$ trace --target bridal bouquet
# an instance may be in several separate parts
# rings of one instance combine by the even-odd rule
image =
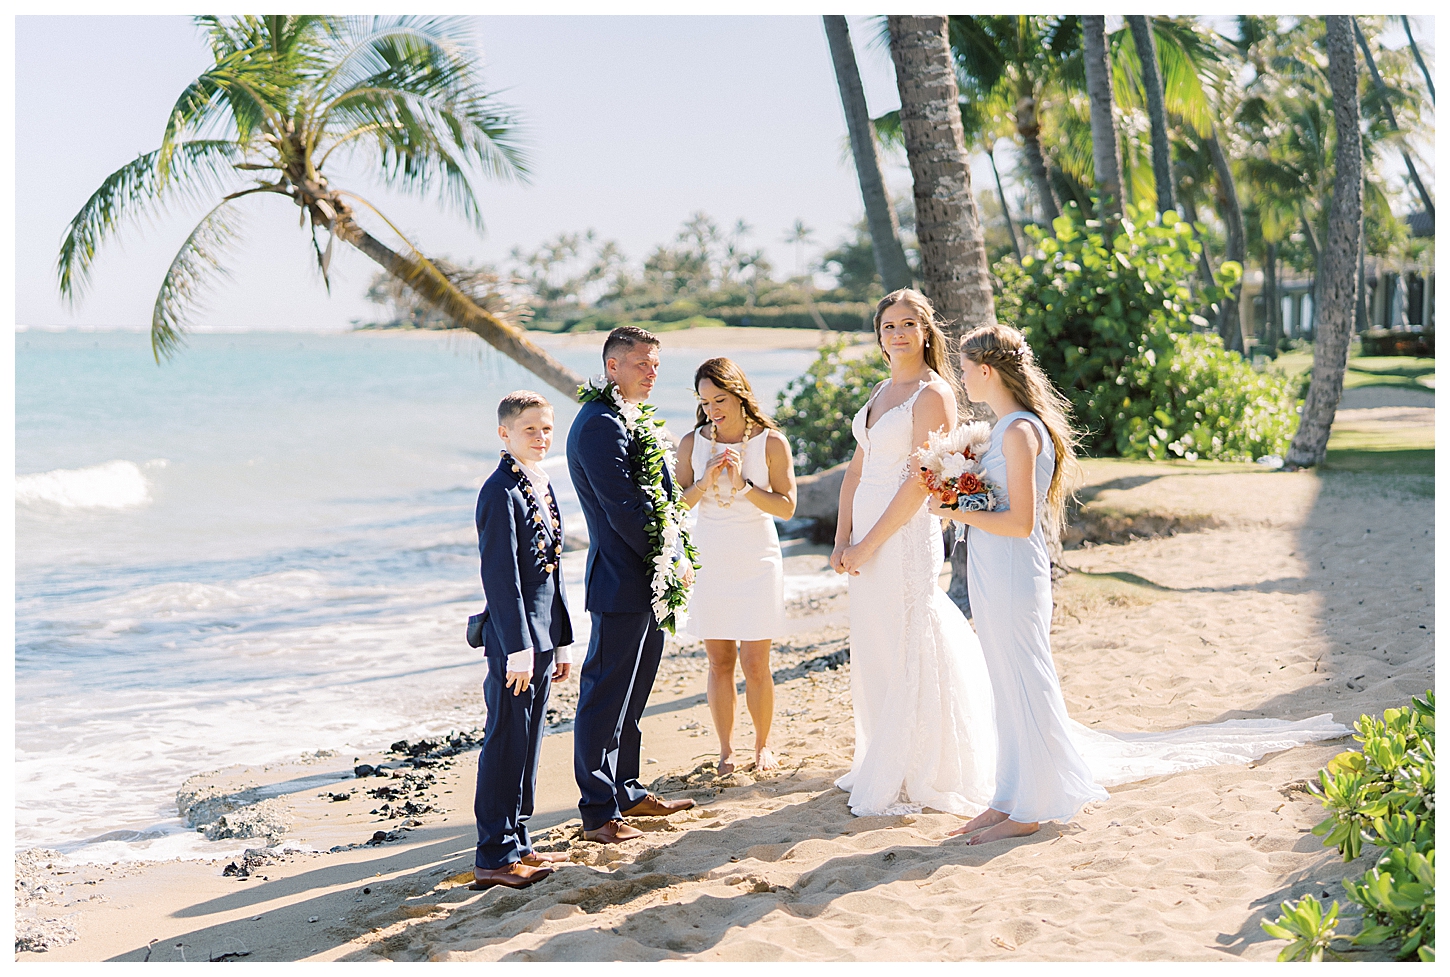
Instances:
[[[927,446],[918,452],[919,480],[946,508],[968,511],[990,511],[997,508],[999,488],[985,478],[980,461],[990,445],[990,426],[980,420],[960,425],[948,432],[931,432]]]

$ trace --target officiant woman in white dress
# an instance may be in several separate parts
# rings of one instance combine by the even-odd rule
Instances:
[[[771,419],[763,413],[741,368],[727,357],[706,360],[696,371],[697,426],[681,440],[676,477],[687,505],[698,510],[698,521],[692,535],[701,563],[690,600],[685,630],[703,639],[709,662],[707,697],[720,746],[719,775],[735,771],[732,738],[736,707],[736,661],[745,675],[747,707],[755,730],[755,770],[775,770],[779,764],[768,744],[775,702],[769,649],[784,627],[783,559],[774,519],[790,519],[796,507],[796,489],[790,446]]]

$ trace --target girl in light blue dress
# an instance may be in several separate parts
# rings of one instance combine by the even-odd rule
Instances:
[[[1070,819],[1085,802],[1108,798],[1068,733],[1073,724],[1067,714],[1049,646],[1052,605],[1050,562],[1044,531],[1057,532],[1063,518],[1069,469],[1075,467],[1073,431],[1067,419],[1068,405],[1037,366],[1020,331],[994,323],[973,330],[963,338],[960,349],[963,379],[969,399],[988,404],[998,417],[983,464],[984,473],[1007,497],[1004,511],[972,512],[938,509],[938,514],[967,524],[968,576],[975,626],[991,679],[998,737],[995,791],[989,809],[951,833],[974,834],[972,844],[1036,832],[1041,821]]]

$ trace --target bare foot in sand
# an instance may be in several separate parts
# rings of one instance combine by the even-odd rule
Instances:
[[[761,747],[756,751],[755,772],[770,772],[778,770],[780,766],[778,759],[768,747]]]
[[[955,829],[949,833],[948,837],[970,834],[977,831],[981,831],[1007,819],[1007,814],[989,808],[965,824]]]
[[[1004,819],[971,838],[968,844],[977,845],[1001,839],[1022,836],[1031,835],[1039,830],[1039,822],[1022,823]]]
[[[733,773],[735,769],[735,765],[732,758],[734,753],[722,753],[717,765],[717,776],[722,777],[727,776]]]

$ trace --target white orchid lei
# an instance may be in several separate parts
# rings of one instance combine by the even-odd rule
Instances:
[[[674,467],[675,457],[672,445],[658,434],[665,421],[654,416],[654,405],[626,402],[615,383],[602,374],[579,385],[578,400],[582,403],[598,400],[612,407],[620,418],[629,437],[628,449],[631,471],[635,484],[643,494],[652,516],[645,526],[651,545],[648,561],[653,569],[651,588],[653,610],[660,627],[672,633],[684,626],[690,589],[681,572],[682,563],[673,559],[678,545],[693,568],[699,569],[698,553],[690,540],[684,523],[687,510],[677,485],[671,484],[672,493],[665,490],[664,472]]]

